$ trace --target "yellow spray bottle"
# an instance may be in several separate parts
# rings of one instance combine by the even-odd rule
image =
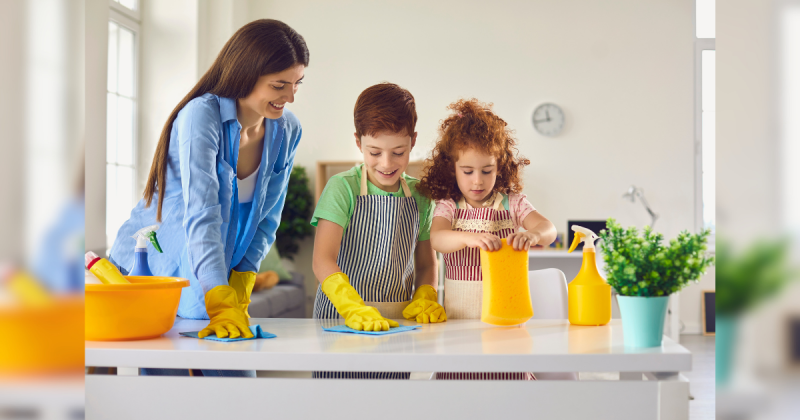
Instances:
[[[583,251],[583,261],[581,269],[573,281],[568,284],[568,310],[570,323],[577,325],[588,325],[597,326],[607,324],[611,318],[611,288],[599,274],[596,263],[596,253],[594,242],[598,237],[593,231],[573,224],[572,229],[575,233],[574,240],[568,252],[573,251],[582,240],[584,242]]]

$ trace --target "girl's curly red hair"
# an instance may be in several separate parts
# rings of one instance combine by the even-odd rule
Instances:
[[[455,175],[455,164],[459,157],[460,153],[471,148],[493,156],[497,159],[498,171],[494,189],[505,194],[522,192],[520,173],[522,168],[531,162],[527,159],[519,156],[512,130],[507,128],[507,123],[491,111],[493,104],[481,102],[474,98],[466,100],[461,99],[447,107],[454,113],[440,123],[439,138],[430,158],[425,161],[422,178],[417,186],[418,191],[429,198],[436,200],[449,199],[458,200],[463,196],[458,187]]]

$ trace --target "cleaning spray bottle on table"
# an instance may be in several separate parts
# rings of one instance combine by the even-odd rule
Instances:
[[[157,224],[140,229],[133,237],[136,241],[136,245],[134,255],[134,265],[129,275],[134,276],[153,276],[148,264],[147,255],[147,245],[149,241],[159,253],[163,253],[156,236],[156,232],[159,226]]]
[[[105,259],[100,257],[92,251],[90,251],[85,254],[85,268],[97,277],[103,284],[128,284],[130,283],[112,263]]]
[[[573,251],[582,240],[583,244],[583,261],[581,269],[573,281],[568,284],[568,313],[570,323],[577,325],[588,325],[597,326],[607,324],[611,318],[611,288],[599,274],[596,263],[596,253],[594,242],[598,237],[594,232],[581,226],[573,225],[571,230],[575,231],[575,237],[568,252]]]

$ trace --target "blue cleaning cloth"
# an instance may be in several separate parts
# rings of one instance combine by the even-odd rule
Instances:
[[[414,330],[420,328],[420,325],[410,326],[402,326],[390,328],[388,331],[361,331],[353,329],[344,325],[338,325],[333,327],[323,327],[323,331],[342,333],[366,334],[369,335],[381,335],[397,333],[409,331]]]
[[[270,333],[263,330],[260,325],[255,325],[249,327],[254,336],[251,338],[245,338],[241,337],[235,338],[219,338],[214,334],[205,337],[202,339],[225,342],[239,341],[259,339],[265,339],[278,337],[274,334]],[[183,336],[189,337],[198,338],[199,330],[194,332],[180,332],[179,334]]]

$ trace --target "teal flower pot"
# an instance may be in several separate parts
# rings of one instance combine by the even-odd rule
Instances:
[[[642,297],[617,295],[623,327],[624,342],[626,347],[656,347],[661,345],[669,296],[655,297]]]
[[[717,316],[715,322],[716,361],[715,365],[716,381],[717,387],[723,387],[727,385],[729,381],[733,360],[735,356],[735,344],[737,337],[738,323],[738,316]]]

